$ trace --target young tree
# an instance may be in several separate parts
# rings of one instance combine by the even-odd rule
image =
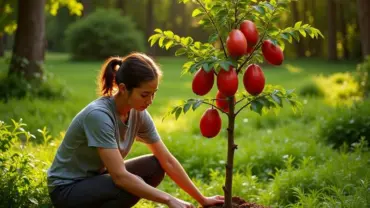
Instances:
[[[292,43],[294,39],[299,42],[301,36],[315,38],[323,36],[319,30],[301,22],[297,22],[291,27],[280,29],[277,25],[282,14],[289,11],[291,0],[271,0],[267,1],[247,0],[180,0],[180,4],[194,2],[197,6],[192,13],[193,17],[199,20],[199,24],[210,31],[208,42],[204,43],[195,40],[191,37],[181,37],[168,30],[154,29],[155,33],[149,39],[151,46],[157,43],[162,48],[167,50],[173,47],[178,47],[175,53],[176,57],[183,55],[189,59],[183,66],[182,74],[188,73],[195,74],[192,83],[192,91],[199,96],[206,96],[213,87],[215,78],[218,90],[216,98],[192,98],[185,101],[180,105],[173,108],[167,115],[173,114],[177,118],[183,113],[185,114],[191,108],[195,111],[202,103],[211,106],[203,114],[200,121],[200,130],[203,136],[210,138],[215,137],[221,131],[221,118],[219,113],[225,113],[228,119],[227,134],[228,139],[226,173],[225,185],[223,187],[226,208],[232,208],[232,184],[234,160],[234,152],[237,148],[234,139],[235,119],[240,112],[247,108],[262,115],[267,110],[283,107],[283,101],[289,102],[294,110],[299,110],[301,106],[293,90],[286,90],[280,86],[265,85],[265,78],[262,68],[258,64],[266,61],[272,65],[281,65],[284,60],[283,50],[286,42]],[[237,93],[239,82],[238,74],[243,74],[243,83],[245,91]]]

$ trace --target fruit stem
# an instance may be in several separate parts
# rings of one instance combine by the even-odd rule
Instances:
[[[225,202],[224,207],[227,208],[232,208],[232,182],[233,174],[234,156],[234,152],[237,147],[237,146],[234,142],[234,131],[235,123],[234,106],[234,96],[232,96],[228,101],[229,106],[228,123],[228,129],[227,127],[228,135],[228,149],[227,156],[226,173],[226,177],[224,189]]]
[[[224,112],[224,111],[213,104],[208,102],[202,101],[203,104],[206,104],[212,106],[212,107],[217,109],[221,112],[226,114],[228,114]]]
[[[216,31],[218,36],[221,43],[222,48],[226,59],[228,58],[225,48],[225,46],[223,45],[225,45],[223,41],[220,33],[213,19],[205,7],[201,2],[200,0],[196,0],[198,3],[206,13],[210,20]]]

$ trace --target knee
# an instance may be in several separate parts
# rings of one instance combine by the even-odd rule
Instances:
[[[163,179],[165,175],[165,171],[164,170],[160,164],[159,160],[153,155],[150,155],[153,166],[153,169],[156,176],[162,180]]]

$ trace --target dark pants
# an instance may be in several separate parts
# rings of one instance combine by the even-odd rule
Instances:
[[[114,183],[110,175],[108,173],[89,178],[75,183],[57,187],[50,195],[51,200],[54,206],[58,208],[61,207],[92,207],[113,208],[117,207],[124,208],[134,206],[140,199],[139,197],[135,196],[124,190],[117,187]],[[125,162],[126,169],[130,172],[140,177],[148,184],[156,188],[164,178],[164,172],[157,159],[151,155],[143,156],[131,159]]]

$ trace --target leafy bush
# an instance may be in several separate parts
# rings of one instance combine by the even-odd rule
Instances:
[[[336,73],[331,75],[327,77],[323,76],[319,76],[314,79],[320,89],[324,92],[325,100],[328,104],[335,106],[340,106],[345,105],[349,106],[353,104],[353,103],[362,99],[362,94],[359,89],[359,85],[354,76],[351,73],[347,72],[345,73]]]
[[[6,102],[12,98],[20,99],[25,98],[31,98],[60,99],[64,99],[68,96],[69,92],[68,88],[59,80],[55,78],[53,74],[45,71],[42,77],[31,80],[26,80],[25,78],[15,75],[6,75],[5,73],[0,75],[0,100]]]
[[[323,90],[319,87],[317,83],[312,80],[311,81],[302,86],[299,91],[299,95],[303,96],[316,97],[323,97],[324,95],[324,94]]]
[[[351,145],[360,141],[361,137],[364,137],[370,144],[370,99],[360,104],[355,105],[349,108],[344,108],[344,107],[336,109],[323,122],[321,126],[321,137],[335,148],[339,148],[344,144]]]
[[[46,168],[47,164],[35,158],[35,156],[28,151],[27,146],[28,140],[35,137],[24,129],[25,124],[23,124],[21,120],[18,122],[13,121],[13,128],[2,121],[0,121],[0,184],[1,187],[0,192],[0,207],[37,207],[50,205],[46,183],[46,176],[44,171],[39,171]],[[13,145],[18,143],[22,144],[20,149],[15,148]]]
[[[119,11],[110,9],[111,10],[100,9],[85,18],[77,21],[69,26],[66,32],[66,43],[68,50],[71,54],[72,58],[76,60],[97,59],[104,59],[111,56],[122,56],[134,51],[144,51],[144,37],[142,32],[138,31],[133,21],[127,16],[121,16]]]

